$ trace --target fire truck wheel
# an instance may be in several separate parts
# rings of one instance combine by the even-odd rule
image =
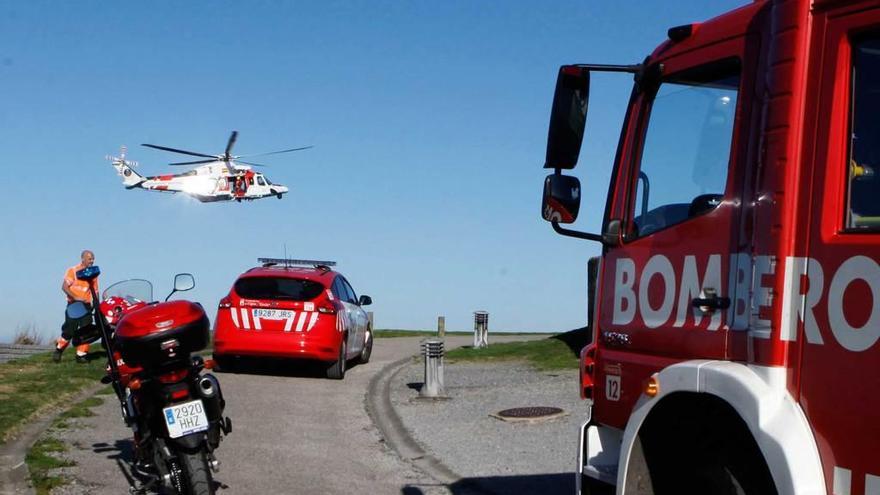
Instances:
[[[761,495],[777,493],[764,457],[747,426],[730,405],[719,398],[696,393],[681,393],[669,397],[655,407],[639,433],[654,493],[709,493],[721,495]]]
[[[344,379],[346,369],[347,347],[347,335],[344,335],[340,346],[338,359],[327,368],[326,373],[327,378],[339,380]]]
[[[581,495],[614,495],[616,490],[614,486],[602,482],[588,477],[584,476],[582,480],[581,491]]]

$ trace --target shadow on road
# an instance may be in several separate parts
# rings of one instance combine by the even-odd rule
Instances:
[[[499,476],[464,478],[446,487],[455,495],[507,495],[511,494],[522,495],[569,495],[575,491],[575,473],[554,473],[552,474],[542,474]],[[421,495],[425,493],[419,485],[410,485],[401,489],[401,495]]]
[[[105,442],[96,443],[92,444],[92,449],[96,454],[103,455],[107,458],[115,461],[118,468],[131,488],[141,488],[150,483],[152,476],[134,467],[134,442],[130,439],[116,440],[112,445]],[[165,493],[159,484],[154,484],[151,490],[144,493]],[[230,487],[214,479],[214,486],[215,490],[226,489]]]
[[[132,463],[134,458],[134,447],[132,439],[116,440],[113,445],[103,442],[92,444],[93,451],[97,454],[105,455],[109,459],[113,459],[116,463],[118,468],[126,479],[130,487],[138,486],[148,482],[149,477],[142,473],[132,467]]]
[[[277,358],[253,358],[241,357],[215,370],[222,373],[246,374],[291,377],[326,379],[326,370],[329,364],[315,361],[283,359]],[[357,366],[356,361],[352,360],[347,363],[347,369],[351,369]]]

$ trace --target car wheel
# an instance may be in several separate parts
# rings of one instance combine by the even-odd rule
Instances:
[[[359,357],[358,362],[361,364],[365,364],[369,362],[371,355],[373,343],[372,330],[368,329],[365,336],[364,346]]]
[[[338,359],[327,368],[326,374],[328,378],[333,379],[340,380],[344,378],[346,369],[347,343],[347,337],[344,336],[340,346]]]
[[[233,372],[235,368],[234,363],[234,359],[232,356],[218,355],[216,354],[211,357],[215,362],[218,368],[217,371],[224,372]]]

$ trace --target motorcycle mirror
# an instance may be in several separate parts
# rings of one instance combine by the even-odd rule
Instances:
[[[192,274],[186,273],[181,273],[174,276],[174,291],[185,291],[193,289],[195,285],[194,278]]]
[[[83,318],[89,314],[86,304],[80,301],[76,301],[76,302],[69,304],[66,310],[67,318],[77,320]]]
[[[194,278],[192,274],[186,273],[181,273],[174,276],[174,288],[170,294],[166,297],[165,302],[176,292],[181,291],[185,291],[193,289],[195,285]]]

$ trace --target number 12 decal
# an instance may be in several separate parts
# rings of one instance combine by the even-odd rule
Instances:
[[[606,375],[606,379],[605,390],[606,399],[610,401],[619,401],[620,395],[620,375]]]

